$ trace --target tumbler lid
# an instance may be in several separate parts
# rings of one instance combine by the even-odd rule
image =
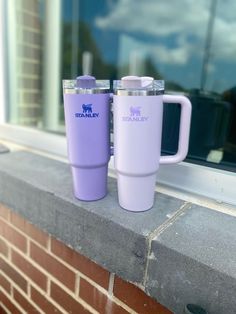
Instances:
[[[124,76],[126,77],[122,77],[121,80],[123,88],[139,88],[148,87],[152,87],[153,81],[154,83],[154,79],[153,77],[145,76],[141,77],[135,76]]]
[[[110,93],[110,84],[109,80],[96,80],[96,78],[92,76],[88,75],[82,75],[84,76],[79,76],[74,80],[63,80],[63,90],[64,94],[95,94],[106,93]]]
[[[152,83],[153,85],[154,78],[152,77],[147,76],[143,76],[142,78],[141,76],[142,87],[147,87],[151,85]]]
[[[122,78],[120,79],[122,80],[117,80],[113,82],[114,94],[117,95],[123,95],[140,96],[157,95],[164,94],[164,81],[162,80],[156,80],[152,77],[145,76],[141,77],[137,76],[126,76]]]
[[[141,88],[142,84],[141,86],[141,78],[137,76],[124,76],[126,77],[122,77],[121,82],[122,87],[125,88]]]
[[[88,75],[84,75],[82,76],[78,76],[76,79],[76,84],[78,88],[94,88],[96,85],[96,81],[95,77]]]

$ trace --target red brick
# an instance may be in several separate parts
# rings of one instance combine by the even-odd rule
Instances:
[[[117,304],[113,302],[104,294],[85,280],[81,278],[80,281],[80,285],[79,294],[82,299],[92,307],[100,313],[119,314],[127,314],[128,312],[121,307],[117,305]]]
[[[4,273],[16,284],[25,292],[27,292],[27,281],[14,269],[0,257],[0,268],[2,271]]]
[[[10,220],[13,225],[17,228],[19,229],[41,245],[45,247],[47,247],[48,240],[49,236],[45,233],[37,228],[17,214],[13,212],[11,212],[10,216]]]
[[[56,308],[53,304],[46,299],[42,294],[32,287],[31,288],[31,298],[34,303],[37,304],[40,309],[46,314],[54,314],[52,313],[62,314],[62,312]]]
[[[157,314],[155,313],[162,314],[172,314],[172,312],[167,309],[163,306],[147,295],[141,290],[137,287],[132,284],[128,283],[124,281],[118,277],[115,277],[114,288],[114,296],[126,304],[131,308],[140,314]]]
[[[0,274],[0,287],[2,287],[6,292],[10,294],[11,286],[10,282],[4,277]]]
[[[42,289],[46,291],[47,287],[47,278],[44,274],[31,264],[23,257],[19,254],[13,250],[12,251],[12,262],[27,276],[33,281]]]
[[[2,240],[0,238],[0,254],[1,254],[7,257],[8,255],[8,247],[6,243]]]
[[[7,314],[7,313],[3,308],[0,303],[0,314]]]
[[[30,246],[30,255],[32,259],[48,272],[53,276],[59,280],[63,284],[67,287],[73,291],[74,291],[75,287],[75,273],[61,263],[53,257],[51,256],[42,249],[33,243],[31,243]]]
[[[27,222],[26,231],[27,234],[34,240],[46,248],[48,248],[47,247],[49,236],[45,233],[39,229],[37,228],[33,225]]]
[[[9,298],[4,294],[0,291],[0,299],[2,303],[10,312],[11,313],[18,314],[22,314],[22,311],[21,311],[11,302],[10,298]]]
[[[51,251],[56,255],[69,264],[77,270],[84,274],[92,280],[103,287],[103,288],[108,289],[109,281],[109,272],[87,258],[76,252],[72,249],[68,247],[61,242],[55,239],[51,239]]]
[[[35,307],[28,302],[27,298],[26,298],[14,288],[13,291],[13,296],[16,302],[28,313],[40,313]]]
[[[3,219],[8,220],[10,211],[9,208],[8,208],[5,206],[1,204],[0,205],[0,217],[5,218]]]
[[[10,213],[10,219],[9,219],[11,223],[19,229],[23,231],[25,230],[25,221],[26,223],[25,219],[12,211]]]
[[[89,311],[85,309],[82,305],[69,295],[62,289],[59,286],[52,282],[51,285],[51,298],[53,299],[62,307],[69,313],[74,314],[85,314],[90,313]]]
[[[17,231],[0,219],[0,235],[7,239],[10,242],[16,247],[24,252],[26,252],[27,247],[27,243],[26,238]]]

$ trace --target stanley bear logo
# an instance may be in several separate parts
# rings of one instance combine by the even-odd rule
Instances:
[[[144,122],[148,120],[148,118],[147,116],[143,116],[141,113],[141,107],[139,106],[132,106],[130,107],[129,108],[129,116],[126,116],[122,117],[122,121],[129,122]]]
[[[82,105],[83,111],[83,113],[92,113],[92,104],[84,104]]]
[[[99,117],[99,113],[94,113],[92,108],[92,104],[82,104],[82,112],[79,112],[75,113],[75,117],[78,118],[97,118]]]
[[[130,110],[130,116],[141,116],[140,108],[142,107],[132,107],[131,105]]]

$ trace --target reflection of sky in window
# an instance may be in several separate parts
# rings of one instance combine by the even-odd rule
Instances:
[[[207,0],[183,0],[179,1],[171,0],[148,0],[135,0],[99,1],[85,0],[80,2],[80,19],[84,21],[90,25],[92,33],[101,52],[106,61],[124,65],[129,59],[130,53],[134,50],[138,50],[145,57],[151,57],[157,69],[165,79],[174,81],[187,88],[199,87],[204,48],[211,1]],[[236,1],[230,0],[218,0],[214,25],[213,36],[210,52],[210,59],[207,78],[207,89],[222,91],[236,84],[235,71],[236,39]]]

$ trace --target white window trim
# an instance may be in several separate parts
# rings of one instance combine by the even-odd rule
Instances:
[[[7,141],[9,141],[29,147],[40,150],[44,152],[54,154],[60,157],[66,157],[67,155],[66,137],[64,136],[40,130],[27,127],[18,126],[5,123],[0,125],[0,139]]]
[[[221,202],[235,206],[236,206],[235,188],[236,178],[236,173],[221,170],[184,162],[176,165],[161,166],[158,172],[157,180],[157,184],[168,186],[181,191],[199,195],[209,198],[217,202]],[[60,157],[66,158],[67,154],[66,140],[65,136],[49,133],[35,129],[12,125],[6,123],[6,110],[7,98],[5,76],[6,70],[5,59],[6,61],[4,42],[4,25],[3,6],[6,2],[4,0],[0,0],[0,86],[0,139],[18,143],[31,148],[56,155]],[[109,166],[110,173],[115,173],[113,158],[112,157]],[[59,70],[54,65],[55,71]]]
[[[59,113],[60,93],[62,84],[60,80],[61,60],[61,0],[51,0],[49,1],[45,1],[45,13],[46,11],[44,28],[46,29],[44,39],[44,52],[43,85],[44,94],[43,97],[43,110],[44,108],[43,121],[44,127],[47,129],[57,129],[59,122]]]

